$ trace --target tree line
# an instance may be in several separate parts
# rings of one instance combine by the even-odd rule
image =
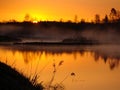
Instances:
[[[100,16],[101,15],[97,14],[95,16],[95,23],[107,23],[120,22],[120,11],[115,9],[116,8],[112,8],[109,14],[107,15],[105,15],[105,16],[101,21]]]
[[[51,22],[54,23],[52,22],[56,23],[54,22],[59,23],[113,23],[120,22],[120,11],[114,8],[111,8],[110,13],[105,15],[104,18],[101,18],[99,14],[97,14],[94,16],[94,20],[93,20],[90,22],[85,21],[85,19],[83,19],[79,20],[77,15],[75,15],[73,21],[69,20],[65,22],[65,20],[64,22],[62,18],[61,17],[60,21],[39,21],[36,19],[38,18],[33,18],[28,14],[25,15],[23,22],[20,22],[23,23],[33,23],[33,21],[38,21],[40,23],[43,22],[47,23]],[[21,23],[17,21],[13,19],[8,21],[5,23]]]

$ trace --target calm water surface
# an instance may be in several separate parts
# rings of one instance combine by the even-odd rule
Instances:
[[[0,46],[0,59],[1,61],[6,63],[11,66],[16,68],[18,71],[22,72],[27,76],[34,76],[36,73],[39,77],[38,82],[44,81],[43,82],[44,85],[48,83],[51,79],[55,68],[53,67],[56,67],[56,71],[54,80],[52,84],[56,84],[56,83],[64,85],[65,89],[66,90],[120,90],[120,46],[118,45],[108,45],[88,46],[48,46],[50,45],[44,46],[29,46],[21,45],[18,45],[14,46]]]

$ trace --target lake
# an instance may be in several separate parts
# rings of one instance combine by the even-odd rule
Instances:
[[[42,82],[43,85],[46,85],[51,82],[51,85],[60,85],[62,90],[62,86],[65,90],[120,90],[120,45],[90,45],[92,46],[86,45],[85,46],[79,45],[29,45],[1,45],[0,48],[0,58],[1,62],[3,62],[15,68],[20,72],[21,72],[28,77],[34,77],[34,75],[38,75],[38,82]]]

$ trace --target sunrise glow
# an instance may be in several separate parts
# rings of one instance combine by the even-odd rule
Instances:
[[[37,24],[39,22],[35,20],[31,23]]]
[[[118,0],[98,0],[100,1],[92,0],[58,0],[19,0],[21,1],[15,0],[1,0],[0,3],[0,13],[1,11],[0,17],[0,21],[8,21],[13,19],[19,21],[23,21],[26,14],[27,13],[31,15],[31,18],[37,17],[38,21],[43,21],[47,20],[54,21],[60,21],[62,19],[63,21],[67,21],[69,20],[74,21],[74,16],[77,15],[78,17],[78,21],[82,20],[80,19],[86,19],[84,20],[89,21],[93,19],[95,14],[100,14],[101,18],[105,16],[105,15],[110,13],[110,9],[114,7],[114,8],[119,9],[120,7],[120,1]]]

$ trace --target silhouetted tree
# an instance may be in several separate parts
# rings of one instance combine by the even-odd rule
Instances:
[[[85,19],[81,19],[80,23],[81,21],[81,23],[85,23]]]
[[[95,23],[100,23],[100,16],[101,15],[97,14],[95,16]]]
[[[112,8],[109,16],[110,16],[111,21],[114,22],[120,20],[120,11],[119,11],[114,8]]]
[[[30,15],[28,14],[26,14],[24,18],[24,21],[28,21],[26,22],[30,21]]]
[[[113,22],[116,18],[117,14],[117,12],[115,8],[112,8],[110,14],[110,18]]]
[[[63,22],[63,18],[60,18],[60,22]]]
[[[14,19],[10,19],[12,20],[9,20],[9,22],[14,22],[12,23],[18,22]]]
[[[108,16],[106,14],[103,20],[104,23],[108,23],[109,21]]]
[[[75,15],[74,20],[75,23],[79,22],[78,21],[78,17],[79,16]]]

